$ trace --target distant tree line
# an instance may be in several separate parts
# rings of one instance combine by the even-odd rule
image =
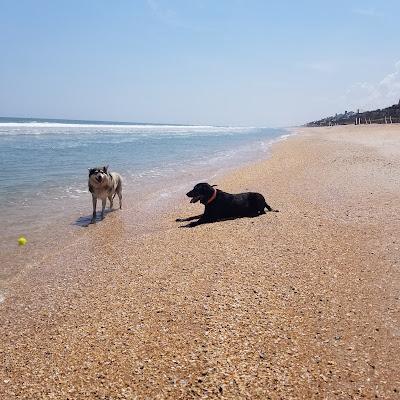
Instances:
[[[347,111],[341,114],[338,114],[315,121],[307,123],[306,126],[312,127],[323,126],[346,125],[355,124],[353,125],[364,124],[373,124],[371,123],[381,124],[400,123],[400,99],[399,103],[383,109],[379,109],[371,111],[360,112],[359,109],[357,112]]]

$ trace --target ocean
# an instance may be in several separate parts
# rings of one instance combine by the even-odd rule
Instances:
[[[266,156],[270,144],[287,136],[287,130],[253,127],[172,125],[60,120],[0,118],[0,217],[2,228],[0,234],[1,252],[0,281],[12,277],[26,257],[18,258],[17,238],[22,234],[28,239],[28,245],[32,241],[47,243],[56,237],[62,237],[67,230],[80,229],[87,223],[91,213],[91,202],[87,187],[88,168],[96,166],[109,165],[110,170],[121,173],[124,183],[125,206],[129,209],[131,203],[150,198],[151,202],[146,206],[160,208],[173,198],[184,198],[184,194],[197,182],[204,181],[214,183],[219,174],[229,169]]]

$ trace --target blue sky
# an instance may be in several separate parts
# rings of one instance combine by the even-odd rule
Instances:
[[[283,0],[278,1],[226,0],[147,0],[84,1],[0,0],[0,116],[13,116],[179,123],[267,126],[286,126],[301,123],[337,112],[358,108],[365,109],[390,105],[400,98],[400,55],[399,28],[400,0],[365,1]]]

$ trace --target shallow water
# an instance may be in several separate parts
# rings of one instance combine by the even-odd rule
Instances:
[[[91,203],[87,188],[87,168],[99,165],[110,165],[110,169],[122,173],[126,208],[137,208],[138,212],[167,204],[173,198],[182,196],[194,182],[210,181],[220,172],[254,159],[264,157],[271,143],[286,135],[287,131],[280,129],[241,127],[151,125],[99,122],[39,120],[20,120],[0,118],[0,218],[3,228],[0,234],[1,265],[0,270],[0,282],[9,279],[34,260],[37,255],[51,243],[59,245],[69,232],[78,229],[87,223],[91,213]],[[22,234],[29,240],[24,249],[17,247],[17,238]]]

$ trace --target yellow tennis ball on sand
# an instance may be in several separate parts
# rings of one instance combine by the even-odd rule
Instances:
[[[22,236],[18,238],[18,242],[19,246],[23,246],[27,243],[27,239],[24,237]]]

